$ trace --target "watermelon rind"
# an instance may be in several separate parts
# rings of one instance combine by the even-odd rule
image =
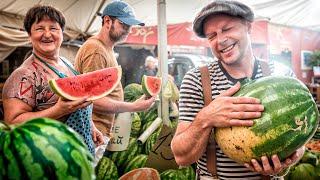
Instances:
[[[116,166],[114,162],[110,159],[106,157],[102,157],[99,162],[95,168],[96,178],[96,180],[117,180],[118,178],[118,171]]]
[[[185,175],[185,174],[182,173],[184,172],[177,169],[169,169],[167,170],[166,170],[161,173],[160,172],[160,176],[161,180],[183,180],[188,178]]]
[[[69,94],[63,91],[56,82],[56,79],[52,79],[48,81],[52,91],[58,95],[64,98],[64,99],[71,100],[78,100],[84,97],[76,97]],[[91,96],[87,98],[87,101],[92,101],[98,99],[99,99],[106,96],[114,90],[117,86],[121,79],[122,70],[123,69],[119,66],[115,67],[109,67],[112,68],[117,68],[117,79],[116,81],[111,88],[110,88],[103,93],[102,93],[99,95],[95,96]],[[85,76],[92,72],[88,72],[80,75],[78,76]],[[103,69],[104,70],[99,70],[101,71],[105,70]]]
[[[133,102],[140,98],[143,94],[142,88],[141,84],[133,83],[132,83],[128,85],[124,88],[124,98],[125,102]]]
[[[156,96],[161,90],[161,86],[158,90],[158,91],[152,93],[152,91],[151,91],[149,86],[148,88],[147,82],[146,84],[148,78],[157,78],[160,82],[160,87],[161,85],[162,79],[159,77],[152,76],[148,76],[144,75],[142,78],[141,85],[142,85],[142,89],[144,94],[149,97],[154,96]]]
[[[126,173],[134,169],[145,167],[145,166],[148,156],[144,154],[139,154],[129,161],[124,169],[124,173]]]

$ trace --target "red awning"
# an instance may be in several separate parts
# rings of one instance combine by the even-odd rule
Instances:
[[[203,46],[208,47],[207,39],[197,37],[194,33],[192,29],[192,23],[186,22],[187,23],[173,24],[167,26],[168,32],[167,30],[168,40],[168,45],[175,45],[196,46]],[[132,29],[127,39],[126,38],[126,43],[134,44],[157,45],[157,37],[158,39],[157,30],[157,26],[151,26],[147,27],[136,27]],[[267,21],[258,21],[253,23],[252,31],[251,34],[253,43],[263,44],[267,44],[268,34],[267,25]]]

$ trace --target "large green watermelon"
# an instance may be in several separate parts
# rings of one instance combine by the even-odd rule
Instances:
[[[157,130],[148,137],[144,145],[144,150],[146,155],[147,153],[147,156],[152,149],[156,142],[159,135],[160,135],[161,129],[160,127],[159,130]]]
[[[142,83],[141,81],[142,89],[143,91],[146,96],[155,96],[160,92],[161,88],[161,78],[154,76],[148,76],[144,75],[142,78]]]
[[[96,178],[96,180],[117,180],[118,178],[118,171],[116,166],[112,160],[106,157],[102,157],[95,168]]]
[[[95,100],[103,97],[107,95],[114,90],[114,89],[118,84],[120,82],[121,76],[122,71],[120,66],[116,67],[112,67],[99,70],[83,74],[76,76],[49,80],[49,84],[51,89],[57,94],[62,97],[69,100],[75,100],[80,99],[84,97],[88,97],[88,101]]]
[[[62,180],[73,179],[79,179],[86,180],[95,178],[93,166],[93,158],[79,135],[73,130],[62,123],[46,118],[38,118],[19,125],[0,129],[0,179],[58,179]]]
[[[147,159],[147,155],[143,154],[140,154],[136,156],[128,162],[124,170],[124,173],[126,173],[134,169],[145,167],[145,166]]]
[[[127,102],[132,102],[136,100],[142,96],[143,95],[142,86],[140,84],[134,83],[132,83],[128,85],[124,88],[124,100]]]
[[[121,174],[122,171],[127,164],[132,159],[137,155],[141,153],[142,149],[142,147],[137,143],[137,139],[135,138],[130,137],[128,146],[126,150],[122,151],[116,151],[114,152],[108,151],[105,153],[107,157],[108,157],[115,163],[118,168],[118,172]]]
[[[239,91],[233,96],[239,96],[254,97],[260,99],[265,109],[260,118],[254,120],[254,125],[251,127],[239,127],[217,128],[215,129],[216,140],[223,152],[232,159],[240,163],[248,162],[253,158],[258,159],[264,155],[270,156],[277,153],[282,161],[291,154],[298,148],[305,144],[313,135],[317,129],[319,112],[312,96],[305,85],[295,78],[280,76],[270,76],[251,81],[243,85]]]
[[[184,175],[186,174],[183,174],[183,171],[176,169],[169,169],[167,170],[166,170],[161,173],[160,172],[160,176],[161,180],[185,180],[188,178]]]
[[[130,134],[131,137],[138,137],[140,134],[141,127],[142,125],[141,120],[138,114],[139,113],[134,112],[132,115],[131,133]]]
[[[289,176],[289,179],[292,180],[302,180],[300,179],[307,180],[315,180],[319,179],[319,175],[318,177],[316,173],[315,167],[310,164],[306,163],[301,163],[294,167]]]
[[[195,180],[196,178],[195,169],[191,166],[186,166],[188,167],[184,167],[178,170],[182,172],[186,178],[186,179]]]

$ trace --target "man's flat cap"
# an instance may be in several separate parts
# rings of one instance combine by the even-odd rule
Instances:
[[[216,0],[206,6],[198,13],[193,22],[193,29],[196,34],[200,37],[205,37],[205,35],[203,31],[203,25],[205,21],[205,19],[211,15],[222,14],[223,14],[240,18],[244,19],[250,22],[253,22],[254,18],[254,14],[251,8],[244,4],[238,1],[232,0]]]

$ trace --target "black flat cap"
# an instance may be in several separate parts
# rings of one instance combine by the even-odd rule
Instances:
[[[200,37],[205,37],[205,35],[203,31],[203,24],[206,18],[211,15],[222,14],[223,14],[240,18],[244,19],[250,22],[253,22],[254,18],[254,14],[251,8],[244,4],[238,1],[230,0],[216,0],[206,6],[198,13],[193,22],[193,29],[196,34]]]

